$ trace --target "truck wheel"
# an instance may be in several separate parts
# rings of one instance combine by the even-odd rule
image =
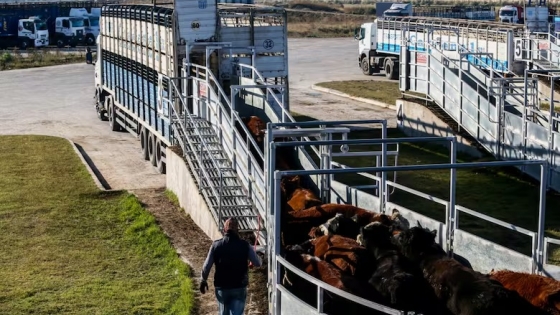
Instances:
[[[111,131],[115,131],[116,132],[121,130],[120,126],[116,120],[114,104],[109,97],[107,112],[109,123]]]
[[[27,39],[26,41],[25,39],[21,41],[20,40],[19,47],[21,50],[25,50],[29,47],[29,43]]]
[[[150,132],[148,130],[148,148],[149,160],[153,166],[157,166],[156,152],[155,147],[155,143],[156,143],[154,135]]]
[[[143,127],[141,128],[140,137],[140,142],[142,151],[142,155],[145,161],[149,160],[148,143],[148,135],[149,131],[148,131]]]
[[[385,66],[384,68],[386,77],[389,79],[394,80],[398,79],[398,65],[396,68],[393,60],[390,59],[385,62]]]
[[[91,34],[87,36],[85,42],[87,46],[91,46],[95,44],[95,38]]]
[[[105,117],[106,112],[103,107],[100,103],[100,94],[98,90],[96,90],[95,101],[94,101],[96,112],[98,117],[101,121],[105,121],[107,120],[106,115]]]
[[[373,71],[372,67],[369,64],[368,58],[366,57],[362,59],[361,64],[361,68],[364,74],[367,75],[372,75]]]
[[[77,46],[77,42],[75,41],[71,41],[70,43],[70,47],[74,48],[75,47]]]
[[[62,38],[58,38],[56,42],[58,48],[62,48],[64,47],[66,43],[64,39]]]
[[[156,148],[155,152],[156,160],[156,166],[158,170],[159,173],[164,174],[166,173],[166,166],[163,160],[162,156],[164,148],[161,142],[160,140],[156,141]]]

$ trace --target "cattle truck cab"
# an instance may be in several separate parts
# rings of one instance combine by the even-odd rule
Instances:
[[[77,44],[83,43],[85,39],[85,30],[84,21],[83,17],[57,17],[55,23],[55,39],[56,45],[60,48],[69,45],[74,48]]]
[[[94,12],[92,9],[92,14],[88,13],[88,11],[84,8],[71,8],[69,16],[72,17],[82,17],[84,22],[85,36],[85,43],[90,46],[95,44],[96,38],[99,34],[100,29],[99,28],[99,15],[94,14]]]
[[[392,52],[390,48],[382,51],[383,45],[379,45],[380,38],[378,38],[377,20],[362,24],[360,28],[355,30],[355,39],[359,41],[358,48],[358,62],[360,67],[365,75],[371,75],[375,73],[380,73],[380,70],[384,70],[387,78],[395,80],[398,78],[399,70],[398,66],[399,62],[400,49],[395,49]]]

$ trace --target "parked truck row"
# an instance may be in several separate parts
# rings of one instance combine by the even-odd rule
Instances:
[[[29,47],[42,47],[55,44],[59,47],[69,46],[74,47],[81,44],[90,45],[95,45],[95,39],[99,33],[99,22],[100,8],[91,8],[89,13],[86,8],[60,8],[55,5],[40,5],[32,6],[28,5],[24,6],[16,5],[0,5],[0,48],[18,47],[25,50]]]

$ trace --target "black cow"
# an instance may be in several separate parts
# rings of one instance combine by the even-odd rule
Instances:
[[[536,308],[513,291],[507,289],[484,275],[462,265],[457,261],[447,256],[444,252],[434,245],[437,232],[436,230],[431,231],[418,225],[401,233],[397,238],[397,242],[402,254],[421,268],[425,279],[429,282],[436,295],[454,315],[489,315],[530,314],[543,314],[541,310]]]

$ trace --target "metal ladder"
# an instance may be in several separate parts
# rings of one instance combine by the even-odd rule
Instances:
[[[189,112],[185,96],[178,96],[183,104],[182,114],[178,114],[171,104],[171,126],[176,140],[183,152],[183,156],[199,190],[210,210],[221,231],[227,218],[234,217],[238,219],[240,232],[253,232],[261,245],[266,244],[265,226],[243,187],[237,175],[225,153],[218,136],[210,122]]]

